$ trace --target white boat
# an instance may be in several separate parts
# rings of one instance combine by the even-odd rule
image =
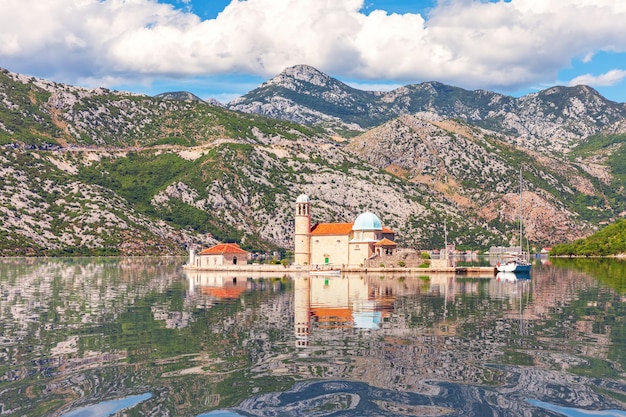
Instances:
[[[520,229],[520,250],[516,257],[506,261],[498,262],[496,266],[497,271],[500,272],[529,273],[531,268],[531,264],[528,260],[524,258],[523,245],[523,228],[522,205],[522,193],[523,187],[522,178],[522,169],[520,166],[520,211],[519,215]]]
[[[520,258],[516,258],[505,262],[500,262],[496,265],[496,269],[500,272],[527,273],[529,273],[531,268],[531,264],[527,261]]]

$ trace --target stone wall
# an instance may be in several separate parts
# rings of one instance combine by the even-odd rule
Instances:
[[[426,262],[432,262],[432,260],[426,260],[421,258],[421,253],[410,249],[402,249],[392,255],[382,256],[376,256],[366,261],[363,266],[367,268],[372,268],[384,266],[385,267],[394,267],[417,268]]]

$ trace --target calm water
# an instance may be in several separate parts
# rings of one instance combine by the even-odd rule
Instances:
[[[258,276],[186,273],[180,267],[185,259],[136,258],[125,259],[0,259],[0,415],[55,416],[161,415],[180,416],[567,416],[626,416],[626,263],[615,261],[565,261],[535,265],[531,279],[484,277],[347,275],[340,277]]]

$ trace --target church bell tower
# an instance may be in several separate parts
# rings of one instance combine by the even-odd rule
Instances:
[[[310,265],[310,235],[311,227],[310,204],[309,197],[303,194],[296,199],[295,216],[294,256],[294,265]]]

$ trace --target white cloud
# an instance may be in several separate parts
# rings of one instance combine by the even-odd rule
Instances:
[[[583,85],[588,85],[596,87],[600,87],[613,86],[618,84],[623,81],[624,78],[626,78],[626,70],[621,70],[615,69],[607,72],[603,74],[595,76],[591,74],[586,74],[578,76],[573,79],[568,83],[570,86]]]
[[[389,14],[383,11],[374,11],[366,15],[361,12],[364,0],[234,0],[216,19],[202,21],[195,15],[149,0],[0,0],[0,62],[9,70],[50,77],[60,81],[123,79],[230,73],[248,73],[271,76],[294,64],[309,64],[334,76],[356,79],[407,82],[437,80],[469,88],[513,89],[556,79],[557,72],[577,59],[591,60],[597,51],[626,52],[626,3],[612,0],[516,0],[491,3],[478,0],[441,0],[426,19],[418,14]],[[608,73],[595,80],[613,77]]]

